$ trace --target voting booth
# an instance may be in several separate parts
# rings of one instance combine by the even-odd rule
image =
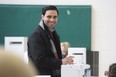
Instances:
[[[73,60],[74,62],[74,64],[70,64],[64,65],[61,66],[61,77],[90,77],[91,73],[90,75],[91,70],[90,69],[90,65],[88,64],[86,64],[86,48],[80,47],[71,47],[69,48],[68,49],[68,56],[74,56]]]
[[[4,38],[5,42],[4,40],[5,44],[5,50],[7,50],[11,52],[13,52],[17,54],[23,58],[24,58],[24,52],[27,52],[27,37],[6,37]]]

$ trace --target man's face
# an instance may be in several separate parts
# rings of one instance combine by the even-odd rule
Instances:
[[[54,26],[57,22],[58,16],[57,18],[58,14],[57,16],[57,11],[55,10],[50,10],[46,11],[45,15],[42,15],[42,20],[44,21],[45,25],[49,27],[49,28],[53,28]]]

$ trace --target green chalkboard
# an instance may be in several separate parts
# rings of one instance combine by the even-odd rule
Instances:
[[[72,6],[64,5],[66,6],[60,5],[58,6],[57,6],[59,10],[60,15],[59,13],[58,21],[57,25],[55,27],[57,31],[60,36],[61,40],[61,42],[64,41],[69,41],[71,45],[71,46],[80,47],[87,47],[88,50],[91,50],[91,7],[90,5],[86,5]],[[4,37],[7,36],[24,36],[28,37],[34,29],[35,28],[37,27],[39,22],[41,18],[41,11],[42,5],[2,5],[1,3],[0,8],[0,44],[4,44]]]

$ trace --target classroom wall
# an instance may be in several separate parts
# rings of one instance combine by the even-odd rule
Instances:
[[[62,6],[57,6],[58,9],[60,14],[59,14],[58,18],[58,22],[55,26],[56,31],[57,31],[60,36],[60,40],[61,42],[66,41],[68,41],[72,47],[86,47],[88,51],[91,51],[91,7],[90,5],[74,6],[68,6],[64,5]],[[0,10],[3,10],[0,13],[0,32],[0,44],[4,44],[4,37],[7,36],[23,36],[28,37],[38,25],[38,24],[41,19],[41,11],[42,5],[15,5],[9,4],[9,5],[4,4],[0,4]],[[72,39],[73,37],[73,41]],[[75,33],[77,34],[74,34]]]
[[[91,40],[92,38],[91,43],[92,41],[91,45],[92,47],[90,48],[94,51],[99,51],[99,77],[105,77],[104,75],[104,71],[108,69],[108,67],[111,63],[116,62],[116,55],[115,57],[116,51],[116,33],[115,35],[116,31],[116,8],[115,10],[116,4],[116,0],[0,0],[0,4],[30,4],[34,5],[38,4],[37,5],[41,4],[46,5],[46,4],[63,5],[92,5],[92,35]]]

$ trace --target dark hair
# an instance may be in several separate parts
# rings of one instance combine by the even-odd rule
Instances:
[[[107,77],[116,77],[116,63],[114,63],[110,65],[109,70],[109,76]]]
[[[56,6],[50,5],[46,5],[48,6],[44,6],[42,9],[42,15],[45,15],[46,11],[51,10],[56,10],[57,12],[57,14],[59,14],[58,9],[57,10]]]

